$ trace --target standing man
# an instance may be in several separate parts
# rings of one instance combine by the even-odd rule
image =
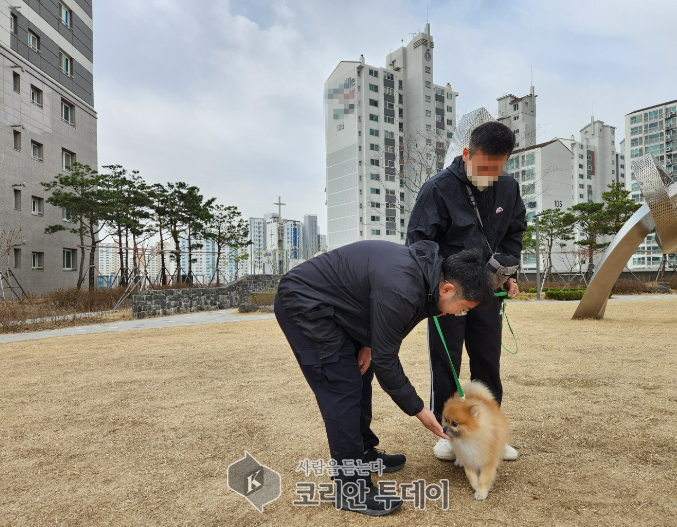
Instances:
[[[342,467],[335,477],[336,507],[370,515],[388,514],[401,506],[402,500],[379,494],[369,475],[356,474],[348,468],[358,462],[381,462],[387,473],[402,469],[406,460],[405,455],[388,455],[376,448],[380,441],[370,428],[372,416],[372,381],[374,374],[382,387],[405,414],[417,417],[425,427],[447,442],[447,437],[432,412],[428,410],[403,371],[398,354],[403,339],[421,321],[431,316],[462,313],[493,300],[491,273],[487,269],[483,256],[479,251],[463,251],[446,259],[440,257],[437,243],[423,240],[408,247],[386,241],[361,241],[344,246],[313,258],[290,270],[281,280],[274,305],[276,318],[315,397],[325,424],[331,457]],[[338,490],[358,485],[363,489],[360,503],[350,503]]]
[[[519,183],[502,170],[514,148],[515,140],[513,132],[504,124],[494,121],[477,126],[471,134],[470,146],[463,149],[462,155],[455,158],[452,164],[423,185],[411,214],[407,236],[407,244],[413,244],[421,240],[432,240],[438,243],[441,256],[446,257],[466,249],[480,249],[487,260],[492,253],[505,253],[519,259],[522,248],[522,233],[526,229],[524,204],[519,193]],[[496,298],[488,309],[471,311],[465,316],[444,317],[439,319],[455,368],[460,371],[463,343],[468,353],[471,379],[482,381],[491,391],[500,405],[502,398],[500,366],[502,322],[501,301]],[[439,423],[444,402],[455,393],[456,388],[445,351],[432,319],[428,319],[428,337],[431,377],[430,407]],[[456,458],[449,441],[439,440],[434,449],[434,455],[439,459],[452,460]],[[519,294],[516,276],[511,276],[505,286],[511,298]],[[502,459],[515,460],[519,454],[510,445],[506,445]]]

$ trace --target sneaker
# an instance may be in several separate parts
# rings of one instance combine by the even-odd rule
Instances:
[[[440,438],[437,443],[434,447],[433,452],[436,458],[441,460],[448,461],[453,461],[457,458],[453,450],[450,441],[442,438]]]
[[[372,447],[364,452],[364,459],[366,463],[374,462],[380,459],[384,468],[383,472],[386,473],[398,471],[406,464],[406,456],[401,454],[388,455],[383,451]]]
[[[363,503],[356,503],[354,500],[340,499],[338,503],[335,500],[335,508],[341,510],[346,510],[372,516],[381,516],[389,514],[395,511],[402,505],[402,500],[398,497],[389,493],[379,491],[378,487],[370,483],[367,487],[367,492]]]
[[[504,450],[502,455],[502,459],[511,461],[517,459],[519,454],[518,453],[513,447],[507,444],[505,444]]]

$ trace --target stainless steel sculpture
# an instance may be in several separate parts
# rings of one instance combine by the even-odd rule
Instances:
[[[607,249],[573,317],[574,319],[591,318],[601,319],[604,315],[609,294],[615,282],[630,258],[645,237],[656,227],[657,239],[664,255],[677,251],[677,183],[672,183],[671,179],[651,155],[646,155],[632,162],[632,169],[646,203],[635,212],[615,237]]]
[[[495,120],[491,115],[483,106],[477,109],[464,115],[457,124],[454,134],[446,154],[444,165],[446,167],[452,163],[455,157],[461,155],[464,148],[469,146],[470,136],[473,130],[479,125]]]

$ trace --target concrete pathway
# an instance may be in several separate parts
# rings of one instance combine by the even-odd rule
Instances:
[[[0,344],[20,341],[41,339],[64,336],[137,330],[167,328],[168,327],[188,326],[275,318],[273,314],[253,314],[241,315],[237,314],[237,309],[229,309],[225,310],[208,311],[127,321],[123,321],[72,327],[54,330],[9,334],[0,334]]]
[[[264,314],[238,315],[236,309],[226,309],[228,310],[209,311],[136,320],[97,324],[53,330],[12,334],[0,334],[0,344],[20,341],[42,339],[63,336],[150,329],[157,329],[170,327],[187,326],[266,319],[274,318],[274,314]],[[614,295],[608,302],[658,300],[677,300],[677,294],[657,295]],[[539,301],[518,302],[530,305],[533,304],[552,303],[552,300],[543,300]],[[571,303],[580,302],[577,300],[563,302]]]

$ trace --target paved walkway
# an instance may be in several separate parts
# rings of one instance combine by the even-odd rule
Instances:
[[[220,323],[274,318],[274,314],[258,314],[238,315],[236,309],[229,309],[225,310],[208,311],[135,320],[96,324],[52,330],[11,334],[0,334],[0,344],[5,343],[65,336],[100,333],[150,329]]]
[[[238,315],[236,308],[227,310],[209,311],[136,320],[97,324],[53,330],[13,334],[0,334],[0,344],[20,341],[40,339],[63,336],[150,329],[232,322],[247,320],[274,319],[274,314]],[[677,300],[677,295],[672,294],[664,295],[614,295],[609,302],[657,300]],[[527,304],[553,303],[550,299],[539,301],[528,301]],[[580,301],[574,300],[565,302],[572,303]]]

